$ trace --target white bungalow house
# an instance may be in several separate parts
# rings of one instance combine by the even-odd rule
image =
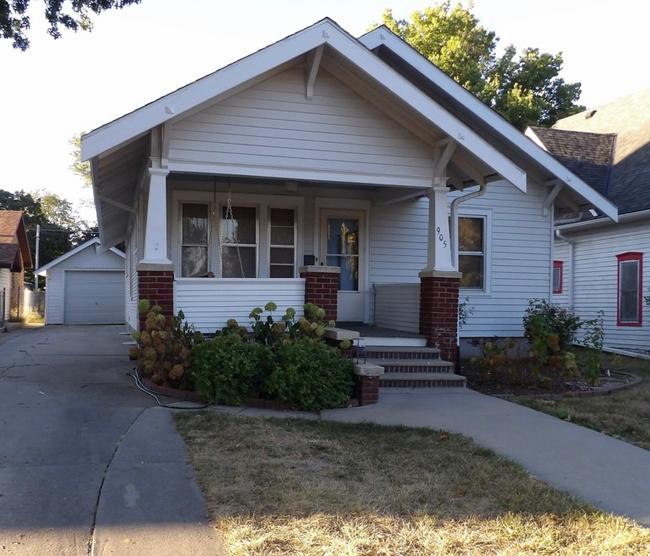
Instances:
[[[421,335],[442,348],[444,358],[455,358],[458,300],[467,297],[474,311],[462,331],[463,336],[522,335],[521,317],[530,297],[550,298],[554,215],[593,208],[616,221],[617,209],[601,195],[383,26],[356,40],[328,18],[97,129],[82,138],[82,160],[90,160],[102,244],[107,248],[126,239],[127,323],[138,328],[137,299],[150,298],[168,312],[181,310],[199,330],[215,331],[232,316],[247,324],[250,309],[274,300],[282,311],[287,306],[300,307],[306,299],[322,305],[339,321],[372,324]]]
[[[644,276],[644,263],[650,255],[650,88],[559,121],[552,129],[532,129],[527,133],[550,153],[617,205],[620,215],[618,224],[598,213],[580,213],[572,218],[558,221],[554,255],[554,302],[571,308],[583,319],[594,319],[602,309],[604,316],[605,346],[614,351],[632,351],[650,353],[650,322],[644,297],[650,295],[648,280]]]

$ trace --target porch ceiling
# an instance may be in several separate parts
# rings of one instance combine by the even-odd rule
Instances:
[[[150,137],[148,133],[131,142],[94,160],[92,165],[95,202],[101,239],[104,247],[111,247],[119,243],[124,239],[129,223],[131,212],[125,207],[135,207],[138,186],[149,163],[150,145]]]

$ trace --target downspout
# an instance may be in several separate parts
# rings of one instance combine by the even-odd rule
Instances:
[[[450,233],[452,264],[457,271],[459,267],[458,254],[458,206],[462,203],[481,196],[486,192],[487,184],[481,183],[477,191],[472,192],[468,194],[454,199],[451,204],[450,209],[451,228]],[[456,365],[455,372],[460,373],[460,330],[457,330],[456,338],[457,342]]]
[[[462,203],[481,196],[485,194],[487,185],[484,183],[479,185],[479,189],[466,195],[454,199],[451,204],[450,211],[451,227],[450,234],[452,263],[457,270],[458,268],[458,206]]]
[[[555,234],[557,238],[566,242],[569,246],[569,267],[570,265],[569,274],[569,307],[573,308],[574,304],[574,246],[575,242],[562,235],[561,231],[556,229]]]

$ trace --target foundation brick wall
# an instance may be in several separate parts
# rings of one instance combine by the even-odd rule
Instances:
[[[158,305],[162,308],[162,313],[167,316],[173,315],[173,291],[174,275],[173,271],[138,271],[138,284],[139,290],[138,294],[140,300],[146,299],[150,301],[151,306]],[[144,323],[146,319],[146,314],[139,314],[139,326],[140,330],[144,330]]]
[[[358,400],[361,406],[373,404],[377,403],[379,398],[379,376],[361,376],[355,375],[354,379],[355,381],[355,396]]]
[[[441,358],[447,361],[456,362],[457,350],[458,309],[460,278],[434,277],[421,277],[420,304],[420,334],[427,336],[427,345],[431,347],[438,345],[441,351]]]
[[[301,269],[300,276],[306,280],[305,287],[305,303],[310,302],[324,309],[326,313],[325,320],[337,320],[337,310],[338,292],[340,277],[340,273],[330,272],[321,272]]]

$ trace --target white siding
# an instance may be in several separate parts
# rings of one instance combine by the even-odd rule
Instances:
[[[575,290],[574,295],[574,311],[583,319],[593,319],[599,310],[603,310],[605,318],[605,346],[616,347],[635,349],[650,349],[650,339],[648,335],[648,306],[643,306],[642,326],[617,326],[618,268],[616,256],[627,252],[642,252],[646,273],[650,259],[650,227],[647,222],[625,223],[582,231],[563,231],[563,235],[574,241],[575,272],[574,277]],[[561,241],[557,240],[555,260],[565,260],[565,280],[569,281],[568,250],[564,253]],[[553,296],[560,305],[566,306],[568,302],[563,296]],[[648,295],[647,279],[644,279],[643,294]]]
[[[5,291],[5,304],[4,319],[8,321],[10,314],[10,307],[11,285],[11,270],[3,268],[0,271],[0,311],[2,304],[2,294],[3,288]]]
[[[278,308],[274,315],[277,320],[281,319],[288,307],[294,307],[300,316],[304,302],[305,279],[268,279],[264,280],[250,279],[206,279],[187,278],[174,281],[174,312],[183,311],[188,322],[193,324],[197,330],[212,333],[224,327],[229,319],[235,318],[241,326],[250,326],[249,314],[255,306],[263,308],[270,301],[274,302]]]
[[[376,183],[424,186],[431,183],[434,150],[321,68],[318,73],[313,100],[306,100],[304,66],[300,65],[286,71],[174,124],[171,134],[169,161],[171,170],[177,165],[211,165],[218,174],[220,166],[232,174],[287,177],[336,181],[350,179],[358,183]]]
[[[45,318],[46,324],[63,324],[65,315],[64,277],[66,269],[124,269],[124,259],[118,255],[109,250],[102,252],[96,251],[96,244],[93,244],[56,265],[46,271],[46,313]]]
[[[531,298],[550,298],[550,284],[552,221],[549,215],[543,215],[541,205],[547,190],[529,183],[528,193],[524,194],[505,182],[489,183],[486,195],[460,205],[460,215],[484,215],[488,218],[486,292],[461,289],[460,302],[469,297],[468,308],[474,309],[460,333],[461,337],[510,336],[521,336],[523,314]],[[419,283],[418,274],[426,265],[428,198],[381,207],[373,207],[371,214],[371,282],[384,283]]]
[[[563,263],[562,282],[562,292],[558,294],[553,294],[552,299],[553,302],[564,307],[570,307],[571,269],[569,244],[561,240],[556,240],[554,246],[554,261],[560,261]]]
[[[137,225],[133,225],[131,232],[127,240],[125,258],[125,290],[126,320],[127,326],[131,329],[138,330],[138,314],[139,288],[137,268],[138,258]]]
[[[375,326],[390,328],[419,334],[420,284],[375,284],[375,309],[374,322]]]

